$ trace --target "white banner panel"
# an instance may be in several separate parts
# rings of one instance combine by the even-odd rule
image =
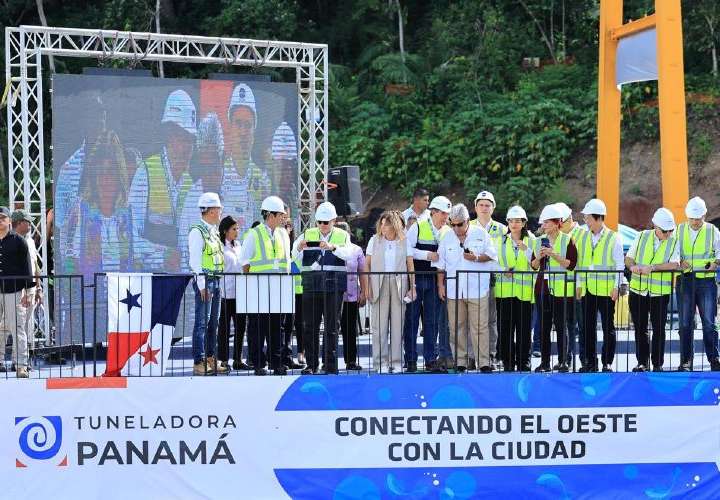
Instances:
[[[292,275],[270,275],[258,273],[259,274],[236,275],[236,308],[238,313],[294,313],[294,283]]]
[[[618,88],[627,83],[657,80],[658,76],[657,53],[657,39],[656,30],[652,28],[621,39],[618,44],[616,66],[616,83]]]

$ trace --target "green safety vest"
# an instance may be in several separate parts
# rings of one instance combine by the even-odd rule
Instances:
[[[293,275],[294,285],[294,292],[296,295],[304,293],[303,292],[302,279],[302,275],[299,273]],[[297,258],[293,261],[298,268],[298,269],[302,269],[302,263],[300,257],[295,257]]]
[[[552,296],[559,297],[573,297],[575,290],[575,286],[572,279],[573,275],[564,268],[554,259],[548,258],[547,276],[550,291]],[[571,238],[568,234],[559,232],[553,245],[553,250],[564,260],[567,255],[567,251]],[[540,250],[542,247],[542,238],[536,238],[534,242],[534,252],[536,257],[540,255]]]
[[[194,229],[198,229],[203,237],[204,243],[201,265],[203,273],[213,276],[223,272],[224,268],[224,259],[223,246],[218,234],[209,231],[206,225],[201,223],[191,225],[190,232]]]
[[[253,257],[249,262],[249,273],[266,273],[287,272],[287,261],[284,248],[280,237],[271,239],[266,227],[263,223],[252,229],[255,233],[255,251]]]
[[[517,256],[511,237],[506,236],[497,239],[498,253],[498,264],[506,271],[510,270],[518,272],[508,276],[504,273],[497,273],[495,283],[495,298],[516,298],[523,301],[534,301],[533,286],[535,275],[531,274],[525,274],[525,272],[532,271],[530,263],[522,251],[518,251]],[[523,237],[523,243],[530,248],[534,247],[534,237],[530,236]]]
[[[654,249],[654,230],[646,230],[641,232],[638,238],[638,243],[634,261],[638,264],[645,265],[663,264],[669,262],[671,255],[676,243],[675,237],[671,237],[666,240],[662,241],[657,250]],[[637,293],[644,293],[648,291],[654,296],[667,295],[671,294],[673,273],[668,271],[664,272],[653,272],[648,275],[641,275],[633,273],[630,282],[630,289]]]
[[[616,286],[617,276],[616,263],[612,255],[617,236],[614,231],[606,229],[595,247],[592,247],[592,232],[588,230],[581,238],[580,251],[582,265],[579,273],[580,281],[584,283],[588,291],[596,296],[609,297]],[[591,272],[593,271],[605,271],[603,272]]]
[[[323,271],[331,271],[346,272],[346,267],[344,261],[336,257],[330,252],[325,252],[325,258],[319,262]],[[344,230],[337,228],[333,228],[329,240],[330,244],[338,246],[346,245],[349,241],[349,234]],[[321,240],[321,234],[319,228],[310,228],[304,232],[304,238],[306,242],[317,242]],[[301,268],[303,272],[313,271],[311,266],[314,260],[306,260]],[[311,257],[313,252],[307,251],[302,253],[304,256]]]
[[[677,237],[680,243],[680,254],[681,260],[687,261],[691,267],[682,272],[689,273],[695,271],[695,277],[700,278],[714,278],[715,272],[698,272],[704,270],[707,263],[711,263],[715,261],[713,245],[714,226],[708,222],[704,222],[694,241],[691,239],[689,223],[682,223],[678,225]]]
[[[507,234],[508,230],[506,225],[491,219],[488,232],[491,238],[496,238],[503,235]],[[469,224],[472,225],[481,226],[478,219],[472,219]]]

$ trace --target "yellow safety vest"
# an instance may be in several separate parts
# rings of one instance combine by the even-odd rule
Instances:
[[[524,301],[534,301],[533,286],[535,275],[526,272],[532,271],[529,261],[523,251],[518,250],[516,255],[515,248],[511,237],[506,236],[497,239],[498,253],[498,262],[504,271],[515,271],[512,276],[508,276],[504,273],[497,273],[495,283],[495,298],[509,298],[514,297]],[[533,248],[535,244],[534,237],[530,236],[523,237],[523,243],[530,248]]]
[[[249,273],[278,273],[287,272],[287,261],[283,244],[280,237],[271,238],[264,224],[260,224],[251,230],[255,232],[255,251],[253,257],[249,262]]]
[[[507,227],[503,224],[491,219],[489,226],[488,232],[491,238],[496,238],[503,235],[507,234],[508,230]],[[472,219],[469,224],[472,225],[481,226],[478,219]]]
[[[605,229],[597,244],[593,249],[592,242],[592,232],[588,230],[581,238],[580,252],[582,265],[580,269],[576,269],[579,273],[580,279],[584,284],[589,292],[597,296],[609,297],[616,286],[617,278],[616,262],[613,257],[613,250],[617,237],[614,231]],[[591,272],[593,271],[604,271],[602,272]]]
[[[213,276],[223,272],[224,268],[224,258],[223,247],[218,234],[209,231],[206,225],[202,223],[191,225],[190,232],[193,229],[198,229],[203,237],[204,243],[201,265],[203,273]]]
[[[551,295],[558,297],[573,297],[575,289],[571,274],[554,259],[548,257],[547,277]],[[570,235],[560,232],[557,236],[553,245],[553,250],[564,260],[567,255],[567,250],[571,240]],[[536,238],[534,242],[534,252],[536,257],[540,255],[540,250],[542,247],[542,238]]]
[[[685,273],[690,273],[695,271],[695,277],[700,278],[714,278],[715,272],[699,272],[705,269],[705,264],[714,262],[715,259],[713,246],[714,226],[708,222],[704,222],[702,227],[694,240],[691,239],[689,223],[685,222],[678,225],[677,237],[680,243],[680,254],[681,260],[686,261],[690,264],[690,268],[683,271]]]
[[[634,261],[641,265],[648,265],[663,264],[669,262],[673,250],[676,244],[676,240],[673,236],[663,241],[655,251],[654,247],[654,230],[645,230],[640,233]],[[653,296],[667,295],[671,294],[672,286],[673,272],[654,272],[649,275],[641,275],[633,273],[630,282],[630,289],[637,293],[644,293],[648,291]]]

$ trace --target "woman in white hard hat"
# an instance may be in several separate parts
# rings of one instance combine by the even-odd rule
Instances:
[[[551,372],[551,330],[554,323],[557,336],[558,363],[552,368],[562,373],[570,371],[567,361],[567,341],[566,318],[574,313],[573,301],[574,289],[573,283],[568,278],[566,272],[574,270],[578,259],[578,252],[569,235],[560,232],[563,216],[563,212],[556,204],[544,206],[539,219],[544,231],[544,236],[535,240],[532,264],[533,269],[541,271],[537,278],[535,288],[535,297],[539,304],[541,332],[541,364],[536,368],[536,372]]]
[[[653,371],[662,371],[665,351],[665,329],[669,299],[672,292],[674,270],[678,269],[680,260],[678,244],[674,235],[675,223],[672,212],[665,208],[659,208],[652,217],[653,229],[640,232],[632,244],[625,258],[625,263],[632,273],[630,284],[629,306],[635,332],[637,366],[632,371],[637,372],[647,371],[650,367],[649,363],[652,358]],[[652,324],[652,351],[648,332],[648,313]]]
[[[713,371],[720,371],[720,364],[718,348],[718,333],[715,321],[717,310],[717,284],[715,280],[715,273],[720,263],[720,230],[712,224],[705,221],[707,210],[704,200],[697,196],[688,201],[685,211],[688,221],[678,225],[677,235],[680,254],[680,266],[683,272],[678,281],[679,313],[679,330],[681,346],[681,362],[678,371],[689,371],[693,369],[694,347],[693,327],[696,307],[699,311],[702,325],[705,353]]]
[[[303,295],[302,299],[303,315],[303,343],[307,365],[302,374],[315,374],[319,367],[320,340],[319,333],[320,325],[324,322],[324,372],[333,374],[338,372],[337,358],[338,338],[343,297],[347,287],[346,260],[352,256],[349,233],[334,226],[337,218],[337,213],[333,204],[329,202],[322,202],[315,212],[317,227],[308,229],[293,244],[293,259],[299,258],[301,262]]]
[[[415,281],[414,270],[412,256],[408,256],[401,213],[386,210],[377,221],[376,232],[369,241],[367,249],[365,270],[370,273],[368,292],[368,299],[372,306],[371,319],[373,334],[373,370],[378,373],[400,373],[402,369],[402,329],[404,311],[403,300],[410,302],[416,299]]]
[[[496,274],[495,285],[495,294],[498,316],[499,352],[502,357],[504,371],[530,371],[531,325],[532,319],[533,289],[534,278],[531,265],[535,237],[527,229],[527,214],[521,206],[512,206],[507,213],[508,233],[497,238],[498,248],[498,263],[504,272]]]

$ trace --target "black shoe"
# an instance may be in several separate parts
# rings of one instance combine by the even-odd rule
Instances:
[[[607,364],[603,364],[602,371],[603,372],[607,373],[609,372],[613,372],[612,368]]]
[[[350,363],[346,365],[346,369],[350,371],[360,371],[363,369],[362,368],[359,364],[355,363]]]
[[[467,368],[467,370],[477,370],[476,360],[471,358],[469,361]]]
[[[0,362],[0,373],[6,373],[8,371],[6,366],[4,362]]]
[[[232,368],[234,370],[250,370],[253,368],[244,362],[233,361]]]
[[[554,370],[560,373],[568,373],[569,371],[569,366],[565,363],[560,363],[553,367],[553,371]]]
[[[711,371],[718,372],[716,371],[720,371],[720,361],[717,359],[715,359],[711,361]]]
[[[467,369],[467,367],[463,366],[456,366],[455,370],[457,371],[455,372],[461,373],[465,372]]]
[[[282,366],[282,367],[274,369],[273,371],[273,375],[278,376],[283,376],[287,375],[287,370],[285,366]]]
[[[687,372],[692,371],[692,368],[689,363],[681,363],[678,368],[677,371],[680,372]]]
[[[647,367],[645,365],[641,364],[638,365],[631,370],[634,372],[645,372],[647,371]]]
[[[298,363],[292,360],[287,360],[284,364],[284,366],[288,369],[301,369],[305,368],[305,365],[303,364]]]
[[[531,372],[532,370],[530,365],[523,365],[517,370],[520,372]]]
[[[652,370],[654,372],[662,372],[664,371],[662,366],[654,366]]]
[[[309,367],[307,367],[301,371],[301,375],[311,375],[315,373],[313,369]]]
[[[254,374],[257,376],[264,376],[268,375],[268,373],[266,369],[264,368],[259,368],[254,370]]]
[[[417,372],[417,363],[415,362],[408,362],[407,365],[406,372],[409,373],[413,373]]]
[[[338,373],[338,369],[336,368],[323,368],[322,373],[322,374],[327,375],[337,375]]]
[[[551,370],[549,365],[540,364],[535,370],[534,369],[535,373],[543,373],[550,372]]]
[[[486,365],[481,367],[480,370],[481,373],[490,373],[493,371],[491,367]]]

